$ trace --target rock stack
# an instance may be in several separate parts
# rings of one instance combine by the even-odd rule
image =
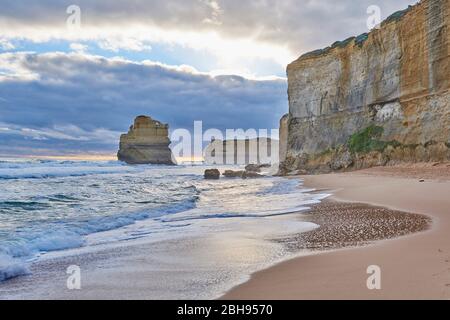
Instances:
[[[128,134],[123,134],[120,138],[120,145],[118,153],[118,157],[119,161],[123,161],[129,164],[160,164],[173,165],[174,163],[171,150],[170,150],[169,146],[171,142],[168,136],[169,134],[169,129],[168,125],[152,119],[151,117],[145,116],[138,116],[129,130]]]

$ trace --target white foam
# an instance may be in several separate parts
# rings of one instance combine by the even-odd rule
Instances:
[[[3,254],[0,253],[0,282],[3,281],[16,277],[23,275],[29,274],[29,271],[27,267],[24,263],[17,259],[15,259],[7,255]]]
[[[212,182],[203,180],[203,168],[172,167],[165,169],[143,166],[133,167],[114,162],[97,163],[87,162],[64,162],[47,161],[43,162],[0,162],[0,183],[9,187],[12,191],[4,193],[4,201],[16,201],[16,192],[18,202],[41,202],[46,205],[43,209],[37,206],[32,208],[18,205],[7,205],[5,211],[13,213],[5,215],[12,227],[4,232],[0,245],[0,281],[26,273],[24,261],[37,256],[41,253],[83,247],[104,243],[109,243],[147,237],[151,239],[172,238],[188,234],[199,235],[203,232],[212,232],[230,229],[239,230],[241,223],[258,225],[257,233],[261,224],[267,224],[267,234],[276,229],[279,234],[307,231],[318,226],[302,222],[294,223],[288,215],[305,210],[328,195],[306,192],[311,190],[300,189],[298,181],[273,178],[250,180],[234,180],[224,179]],[[67,202],[53,201],[55,188],[63,195],[75,200]],[[21,178],[71,177],[84,176],[80,178],[65,178],[49,181],[36,179],[23,182]],[[120,173],[113,176],[103,175],[107,173]],[[96,176],[83,177],[92,174]]]
[[[191,209],[195,205],[191,200],[183,203],[158,208],[153,211],[145,212],[140,212],[102,217],[93,218],[89,220],[62,226],[55,224],[49,225],[46,229],[40,230],[27,229],[22,231],[18,239],[10,242],[6,241],[0,245],[0,257],[3,257],[4,265],[0,271],[4,269],[4,274],[0,278],[1,281],[9,278],[5,277],[16,269],[18,273],[21,270],[12,258],[28,259],[39,253],[77,248],[85,245],[85,236],[96,233],[118,229],[152,217],[160,216]]]

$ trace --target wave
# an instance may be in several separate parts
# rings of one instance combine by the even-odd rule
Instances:
[[[14,259],[9,256],[2,254],[0,254],[0,282],[20,276],[29,274],[30,273],[28,268],[22,263]]]
[[[0,200],[0,217],[8,228],[0,231],[0,281],[28,273],[27,265],[41,254],[47,252],[133,239],[159,233],[171,236],[184,234],[186,226],[190,230],[203,225],[201,220],[213,219],[214,223],[206,225],[214,229],[223,224],[230,224],[228,218],[256,219],[260,218],[269,223],[268,217],[297,213],[320,201],[324,194],[302,194],[304,189],[299,188],[298,181],[291,181],[278,178],[247,181],[223,179],[214,183],[204,180],[202,167],[196,170],[180,167],[167,169],[153,166],[128,166],[115,162],[63,161],[19,161],[0,163],[0,184],[10,188]],[[122,228],[147,219],[148,223],[110,233],[98,233]],[[64,177],[50,181],[38,179]],[[87,175],[95,175],[91,177],[73,178]]]
[[[192,215],[183,217],[165,218],[161,218],[158,220],[165,223],[172,222],[181,222],[193,220],[216,219],[246,218],[266,218],[287,215],[293,214],[297,214],[300,212],[304,212],[310,209],[308,205],[312,205],[320,203],[320,200],[310,200],[308,201],[304,201],[304,205],[284,210],[264,211],[259,212],[237,213],[218,213],[206,214]]]
[[[141,169],[143,167],[135,166],[129,166],[117,161],[70,161],[66,160],[62,161],[56,160],[26,160],[21,159],[17,160],[0,161],[0,179],[36,179],[62,177],[73,176],[82,176],[94,174],[126,173],[135,172]]]
[[[96,174],[103,174],[124,173],[135,172],[137,168],[124,166],[114,166],[108,167],[90,166],[68,167],[58,167],[51,166],[47,167],[39,167],[17,168],[0,168],[0,179],[33,179],[54,178],[58,177],[81,176]]]
[[[189,200],[175,204],[162,206],[148,211],[94,218],[82,221],[64,222],[63,226],[61,222],[56,222],[46,225],[45,229],[37,231],[29,227],[18,230],[13,239],[5,239],[0,247],[0,282],[14,277],[19,276],[27,273],[27,261],[40,253],[76,248],[81,247],[85,244],[85,236],[90,234],[112,230],[131,225],[138,221],[159,217],[160,216],[173,214],[195,208],[195,197]]]
[[[4,202],[0,202],[0,210],[5,209],[21,209],[30,211],[35,210],[39,210],[44,209],[49,207],[49,205],[44,203],[33,201],[2,201]]]

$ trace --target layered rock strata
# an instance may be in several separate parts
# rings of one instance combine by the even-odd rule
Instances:
[[[327,48],[306,54],[290,64],[287,69],[288,78],[289,112],[281,121],[280,140],[280,156],[283,160],[279,171],[284,174],[299,172],[325,172],[355,169],[404,162],[446,161],[450,159],[450,81],[449,0],[423,0],[416,5],[392,15],[377,28],[369,33],[338,42]]]
[[[170,143],[169,134],[169,128],[167,124],[164,124],[149,117],[145,116],[138,116],[129,130],[128,134],[123,134],[120,138],[120,145],[118,153],[118,159],[129,164],[165,164],[170,165],[174,164],[172,153],[169,147]]]

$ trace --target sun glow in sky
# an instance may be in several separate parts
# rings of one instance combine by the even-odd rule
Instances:
[[[56,0],[0,0],[0,150],[0,155],[39,155],[114,154],[120,133],[126,132],[134,117],[140,114],[148,114],[176,128],[191,128],[194,120],[202,120],[206,128],[243,128],[270,129],[278,127],[278,120],[288,109],[286,92],[287,88],[285,70],[287,64],[303,53],[367,31],[367,8],[371,5],[379,5],[383,18],[416,1],[364,0],[359,1],[301,0],[147,0],[123,1],[101,0],[79,0],[74,8],[70,1]]]

